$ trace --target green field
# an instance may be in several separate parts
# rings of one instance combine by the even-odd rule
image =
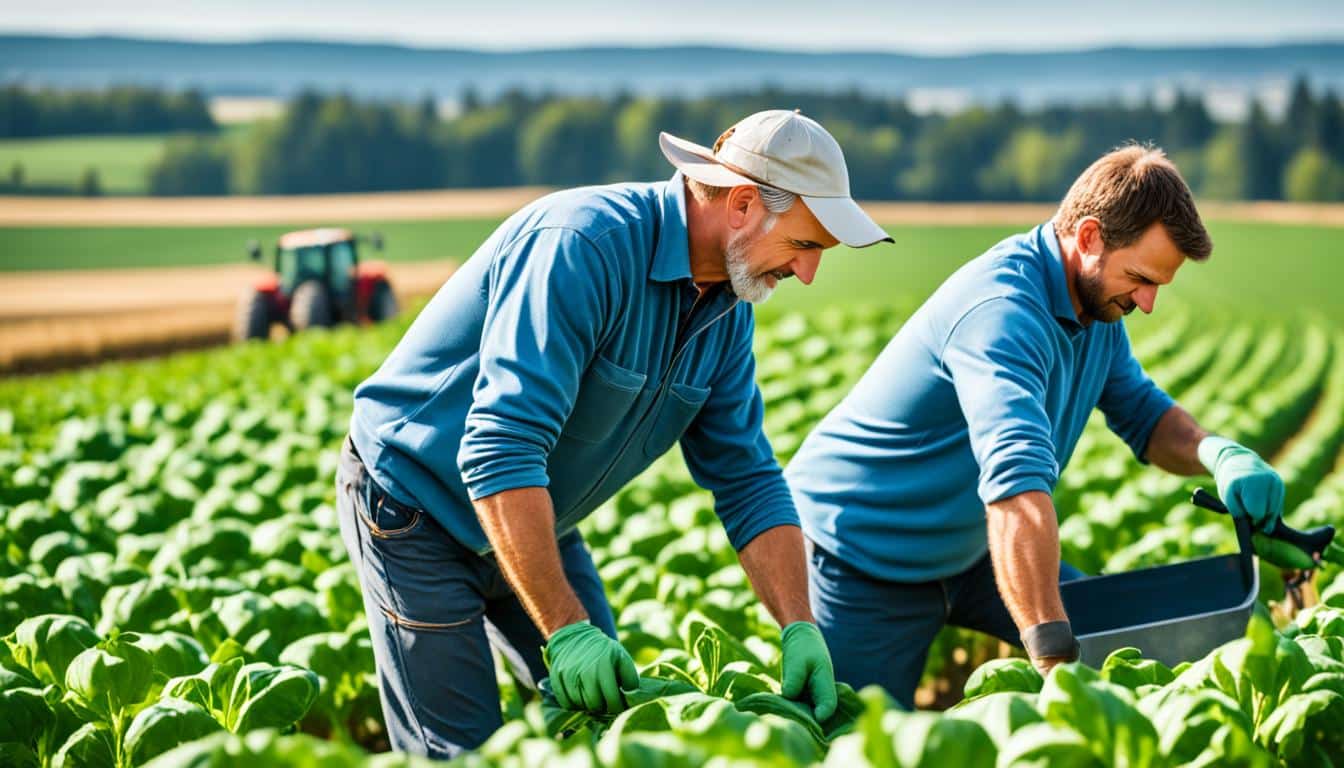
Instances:
[[[1191,306],[1214,308],[1227,315],[1280,316],[1286,311],[1318,311],[1344,324],[1344,229],[1264,223],[1214,221],[1208,225],[1216,246],[1213,257],[1205,263],[1186,263],[1171,286],[1158,291],[1157,317],[1173,297]],[[877,246],[857,252],[843,248],[827,253],[813,286],[785,285],[765,308],[767,313],[800,305],[809,294],[830,303],[920,301],[962,262],[982,253],[1000,239],[1031,226],[1008,226],[929,226],[889,228],[897,242],[894,246]]]
[[[246,260],[245,245],[250,238],[259,240],[267,253],[281,234],[316,223],[288,226],[148,227],[84,227],[0,228],[0,253],[4,253],[0,271],[47,269],[97,269],[131,267],[177,266],[238,263]],[[386,240],[386,251],[372,256],[393,261],[460,260],[470,255],[498,224],[497,218],[435,221],[368,222],[357,225],[356,232],[381,232]]]
[[[44,190],[74,188],[88,167],[97,170],[102,193],[108,195],[143,195],[148,193],[148,171],[160,156],[166,143],[173,138],[174,134],[143,134],[139,135],[94,135],[28,139],[0,139],[0,181],[9,182],[11,169],[17,163],[23,167],[25,186]],[[225,136],[231,141],[245,133],[249,125],[225,127]]]
[[[1221,221],[1210,223],[1216,253],[1208,263],[1185,265],[1173,286],[1159,292],[1159,309],[1171,295],[1198,306],[1216,306],[1232,314],[1255,315],[1312,309],[1344,322],[1340,283],[1344,276],[1344,230],[1326,227]],[[763,317],[814,303],[844,303],[860,300],[897,303],[921,300],[961,263],[981,253],[1002,238],[1031,225],[901,226],[889,228],[897,243],[858,251],[842,248],[827,253],[812,287],[788,282],[762,310]],[[220,227],[0,227],[0,271],[161,266],[234,263],[244,260],[244,242],[253,237],[268,245],[294,226]],[[382,231],[388,249],[381,257],[390,261],[461,260],[469,256],[497,225],[498,219],[372,222],[360,225],[359,232]]]
[[[53,766],[429,768],[428,760],[365,753],[387,747],[360,580],[344,549],[334,508],[336,451],[349,423],[352,389],[382,361],[410,322],[411,312],[390,324],[301,333],[275,343],[253,343],[0,383],[0,754],[7,765]],[[1240,765],[1280,768],[1338,765],[1344,743],[1344,547],[1332,547],[1316,578],[1321,604],[1289,615],[1279,569],[1262,563],[1260,599],[1275,612],[1252,619],[1246,635],[1171,667],[1134,649],[1056,667],[1044,680],[1024,658],[999,659],[999,640],[946,628],[931,649],[923,683],[943,712],[904,712],[879,689],[839,688],[837,714],[824,720],[780,695],[781,632],[751,591],[712,505],[673,450],[583,522],[582,531],[605,585],[622,643],[639,667],[640,681],[618,718],[566,710],[551,696],[526,696],[504,666],[497,668],[505,726],[456,768],[550,765],[600,767],[708,765],[765,768],[956,765],[960,768]],[[1272,458],[1285,482],[1289,522],[1300,527],[1344,523],[1344,334],[1333,322],[1247,320],[1237,312],[1195,312],[1173,299],[1158,323],[1135,330],[1135,351],[1152,377],[1208,426]],[[1063,558],[1088,573],[1114,573],[1228,552],[1237,542],[1229,521],[1185,502],[1202,479],[1169,476],[1138,463],[1097,417],[1089,424],[1055,493]],[[868,280],[877,290],[858,292],[852,279],[809,295],[846,305],[781,314],[760,324],[755,346],[767,435],[781,462],[788,461],[811,428],[842,399],[919,299],[912,285]]]
[[[103,194],[144,194],[147,190],[147,172],[150,165],[160,156],[168,137],[160,134],[129,136],[81,136],[37,139],[12,139],[0,141],[0,172],[7,181],[11,169],[17,162],[24,170],[24,185],[39,188],[74,187],[87,168],[96,168]]]

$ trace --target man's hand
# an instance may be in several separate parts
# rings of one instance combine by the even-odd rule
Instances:
[[[823,638],[813,620],[808,601],[806,557],[801,529],[795,525],[780,525],[763,531],[742,548],[738,556],[755,592],[782,628],[782,695],[798,701],[806,692],[811,700],[815,718],[823,721],[834,713],[838,699],[831,659]]]
[[[565,626],[552,635],[543,654],[549,670],[552,690],[559,704],[565,708],[613,715],[625,709],[626,704],[622,689],[633,691],[639,689],[639,676],[632,658],[618,641],[609,637],[586,620]]]
[[[1034,666],[1043,677],[1047,676],[1052,668],[1058,664],[1078,660],[1080,648],[1068,621],[1052,621],[1034,625],[1022,631],[1021,640]]]
[[[796,621],[785,627],[782,633],[782,673],[781,694],[790,699],[802,700],[804,692],[808,694],[816,720],[823,721],[831,717],[836,710],[838,699],[832,662],[822,634],[815,624],[807,621]]]
[[[1223,437],[1209,435],[1199,443],[1198,454],[1202,463],[1214,477],[1221,499],[1233,515],[1249,517],[1255,528],[1265,532],[1272,532],[1282,515],[1285,492],[1283,481],[1277,473],[1253,451]]]

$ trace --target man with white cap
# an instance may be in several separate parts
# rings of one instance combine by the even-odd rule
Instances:
[[[632,659],[616,639],[614,619],[576,524],[678,441],[695,481],[714,493],[716,510],[758,596],[782,627],[782,686],[784,695],[809,702],[820,720],[835,711],[836,695],[830,657],[809,610],[803,541],[791,496],[762,429],[763,402],[754,381],[752,302],[763,301],[782,278],[812,282],[823,250],[840,242],[859,247],[890,239],[849,197],[847,170],[838,144],[819,124],[795,112],[779,110],[752,114],[724,133],[712,150],[663,133],[661,148],[678,171],[668,182],[587,187],[548,195],[510,217],[440,289],[378,371],[357,388],[350,432],[338,471],[338,503],[344,543],[360,572],[389,737],[395,749],[444,758],[481,744],[502,722],[491,646],[526,684],[547,676],[561,705],[601,712],[619,711],[639,679]]]

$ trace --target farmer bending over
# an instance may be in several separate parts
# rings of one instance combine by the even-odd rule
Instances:
[[[858,687],[876,682],[909,708],[932,641],[945,624],[979,630],[1024,648],[1041,672],[1077,656],[1078,647],[1061,601],[1059,582],[1082,574],[1061,560],[1053,489],[1095,407],[1140,460],[1184,476],[1212,472],[1222,497],[1234,514],[1247,516],[1262,530],[1272,529],[1281,514],[1284,492],[1280,477],[1251,450],[1209,433],[1150,380],[1132,354],[1122,317],[1137,307],[1150,314],[1160,288],[1170,283],[1185,260],[1206,261],[1213,248],[1184,180],[1160,150],[1131,145],[1101,157],[1076,180],[1051,221],[1001,242],[951,276],[904,325],[849,395],[811,433],[785,471],[808,539],[812,610],[833,654],[837,679]]]
[[[715,495],[716,510],[757,594],[783,629],[782,679],[785,696],[809,700],[820,719],[834,711],[836,695],[830,658],[809,609],[803,539],[791,497],[762,428],[763,404],[754,379],[752,308],[789,276],[811,283],[823,250],[839,242],[862,247],[889,238],[850,198],[842,149],[819,124],[793,111],[766,111],[749,116],[721,136],[713,151],[663,133],[660,147],[678,171],[669,181],[581,188],[548,195],[511,216],[440,289],[378,371],[359,387],[338,476],[340,516],[345,545],[361,576],[387,727],[394,749],[444,758],[480,745],[502,722],[491,649],[493,645],[526,685],[548,676],[562,706],[611,713],[624,708],[623,690],[639,686],[635,665],[620,643],[599,577],[576,525],[678,441],[694,479]]]

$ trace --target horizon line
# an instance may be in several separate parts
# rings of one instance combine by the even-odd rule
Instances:
[[[269,37],[207,38],[115,32],[65,33],[46,31],[11,30],[0,28],[0,38],[21,38],[72,41],[106,40],[139,43],[154,43],[219,46],[276,45],[304,45],[395,49],[426,53],[472,53],[492,55],[564,53],[573,52],[709,50],[805,56],[900,56],[925,59],[954,59],[999,56],[1021,56],[1129,51],[1205,51],[1225,49],[1267,49],[1287,47],[1344,46],[1344,36],[1299,37],[1259,40],[1235,40],[1223,42],[1173,42],[1148,45],[1130,42],[1107,43],[1090,46],[1049,48],[992,48],[958,51],[925,51],[910,49],[781,48],[746,43],[694,42],[672,42],[652,44],[628,44],[598,41],[560,45],[502,48],[479,46],[434,45],[379,39]]]

